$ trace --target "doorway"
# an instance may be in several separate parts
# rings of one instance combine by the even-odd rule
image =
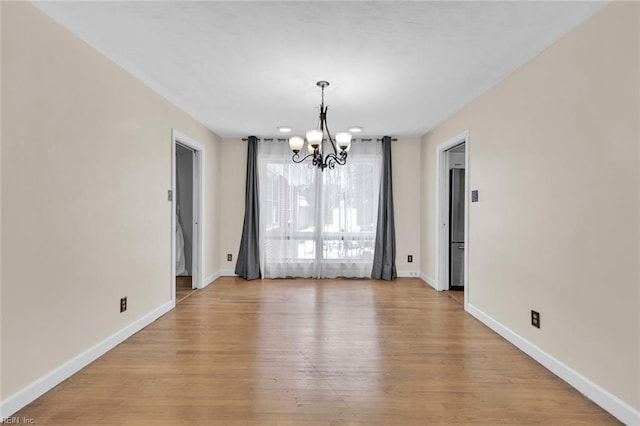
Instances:
[[[448,283],[448,290],[464,291],[464,269],[463,265],[465,244],[464,221],[465,195],[465,144],[463,143],[446,151],[446,165],[449,176],[448,183],[448,199],[449,240]]]
[[[178,303],[188,297],[196,290],[202,287],[203,243],[203,225],[201,219],[203,215],[203,185],[202,178],[204,147],[197,142],[174,130],[173,134],[172,188],[171,193],[172,207],[172,297],[174,304]]]
[[[437,218],[437,289],[449,292],[450,297],[466,305],[469,293],[468,282],[468,220],[469,180],[468,131],[438,146],[437,151],[438,155],[437,170],[438,179],[437,188],[438,211]]]

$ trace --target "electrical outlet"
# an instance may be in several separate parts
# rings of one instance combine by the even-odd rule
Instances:
[[[232,260],[232,254],[227,254],[227,261],[231,262]]]
[[[536,311],[532,310],[531,311],[531,324],[533,327],[540,328],[540,313]]]
[[[407,263],[412,263],[413,261],[413,257],[412,255],[408,255],[407,261],[409,262]]]
[[[127,297],[124,297],[120,299],[120,311],[121,313],[126,311],[127,309]]]

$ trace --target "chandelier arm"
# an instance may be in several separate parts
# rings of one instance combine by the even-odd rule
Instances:
[[[347,157],[346,153],[345,151],[345,155],[339,154],[337,155],[332,153],[328,154],[325,160],[326,167],[329,167],[329,169],[334,169],[336,165],[345,165]]]
[[[304,162],[307,158],[312,157],[314,162],[316,161],[316,159],[314,155],[316,153],[309,154],[303,157],[301,157],[299,153],[294,153],[292,157],[292,161],[296,163],[300,163]]]
[[[325,162],[325,167],[327,167],[330,169],[334,169],[336,164],[335,157],[332,153],[331,153],[327,155]]]

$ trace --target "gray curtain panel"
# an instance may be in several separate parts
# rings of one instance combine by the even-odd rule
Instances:
[[[245,204],[245,211],[243,228],[240,247],[235,270],[235,274],[248,280],[261,278],[259,250],[259,203],[257,153],[257,138],[251,135],[248,139],[247,162],[246,181]]]
[[[373,265],[371,277],[375,279],[393,280],[397,278],[397,274],[395,262],[396,251],[392,178],[391,151],[391,137],[385,136],[382,140],[382,166],[379,198],[377,226],[374,253]]]

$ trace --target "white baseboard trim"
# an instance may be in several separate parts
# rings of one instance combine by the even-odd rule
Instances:
[[[217,272],[205,278],[202,284],[201,289],[205,288],[223,275],[222,274],[220,271]]]
[[[400,270],[398,271],[397,272],[397,276],[400,278],[417,278],[419,277],[419,273],[418,271],[408,270]]]
[[[530,356],[549,370],[575,388],[626,425],[640,425],[640,412],[628,404],[579,373],[503,325],[467,302],[465,310],[525,353]]]
[[[424,273],[420,272],[420,278],[436,290],[438,290],[435,280],[429,276]]]
[[[228,276],[237,276],[234,271],[235,270],[227,269],[222,269],[217,273],[221,274],[219,275],[224,277]]]
[[[48,391],[115,347],[122,342],[174,308],[174,301],[169,301],[105,339],[87,350],[38,379],[34,382],[0,402],[0,418],[7,418]]]

